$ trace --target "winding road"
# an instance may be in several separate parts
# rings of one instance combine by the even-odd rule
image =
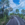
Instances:
[[[25,23],[22,18],[16,16],[12,16],[11,18],[6,25],[25,25]]]

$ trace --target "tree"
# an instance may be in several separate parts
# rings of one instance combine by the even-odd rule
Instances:
[[[12,10],[13,12],[13,8],[11,7],[7,9],[11,12]]]
[[[6,0],[6,4],[8,5],[5,5],[9,7],[9,0]]]
[[[15,14],[14,10],[13,12],[13,16]]]
[[[8,9],[9,12],[13,11],[13,9],[14,8],[10,7]],[[9,13],[9,15],[10,15],[10,14]]]
[[[19,13],[19,9],[16,9],[16,12]]]
[[[22,9],[21,11],[23,15],[23,17],[24,19],[25,9]]]
[[[2,3],[1,1],[0,4]]]
[[[22,9],[21,11],[24,16],[25,13],[25,9]]]
[[[4,11],[6,16],[8,15],[8,9],[4,9],[6,10]]]
[[[2,2],[1,6],[2,5],[6,4],[8,5],[5,5],[9,7],[9,0],[1,0],[0,4]],[[4,3],[5,4],[3,4],[3,3]]]
[[[3,2],[6,0],[1,0]]]
[[[3,7],[0,11],[2,11],[2,15],[4,11],[4,5],[3,3],[7,4],[8,8],[9,6],[9,1],[7,0],[1,0],[2,2],[2,4],[0,6],[3,6]],[[8,15],[7,8],[6,10],[6,14]],[[4,1],[5,1],[5,2],[4,3]],[[1,2],[0,1],[0,3],[1,3]],[[0,13],[0,15],[1,15],[1,14]]]
[[[2,7],[0,10],[0,18],[3,18],[3,14],[4,10]]]

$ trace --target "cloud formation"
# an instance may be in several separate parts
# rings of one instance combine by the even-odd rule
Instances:
[[[25,10],[25,0],[20,0],[19,3],[21,4],[18,5],[13,2],[13,0],[10,0],[10,8],[11,6],[14,10],[19,9],[20,9],[19,12],[20,13],[22,12],[20,11],[24,8]]]
[[[14,0],[10,0],[10,6],[13,8],[17,7],[16,6],[16,4],[12,1]]]
[[[20,9],[25,8],[25,0],[20,0],[19,4],[20,3],[19,5],[18,5],[13,2],[13,0],[11,0],[10,3],[10,5],[11,7],[17,9],[15,8],[19,9],[20,7]]]

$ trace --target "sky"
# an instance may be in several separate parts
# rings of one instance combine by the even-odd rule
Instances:
[[[21,10],[24,9],[25,9],[25,0],[9,0],[10,2],[10,7],[12,7],[14,11],[17,9],[19,9],[20,12],[18,13],[21,13]],[[1,1],[2,0],[0,0],[0,1]],[[5,5],[5,4],[4,3],[4,5]]]
[[[21,8],[19,9],[25,8],[25,0],[10,0],[10,6],[14,8]]]
[[[0,0],[0,1],[1,1],[2,0]]]
[[[12,0],[10,1],[10,5],[13,9],[14,7],[14,11],[15,9],[19,9],[19,13],[21,13],[21,10],[24,9],[25,9],[25,0]]]
[[[12,1],[16,4],[19,4],[19,0],[14,0]]]

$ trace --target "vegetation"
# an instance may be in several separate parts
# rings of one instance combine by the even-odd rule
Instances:
[[[0,18],[3,18],[3,13],[4,9],[2,8],[0,8],[0,13],[1,11],[0,16]]]
[[[5,24],[7,23],[9,19],[9,15],[7,19],[6,15],[5,14],[5,17],[1,18],[0,20],[1,24],[7,25]]]
[[[22,14],[19,14],[19,9],[16,9],[16,13],[13,11],[13,8],[11,7],[7,9],[5,9],[5,11],[4,11],[4,5],[3,8],[0,9],[0,12],[2,12],[2,14],[0,13],[0,25],[6,25],[6,24],[9,20],[11,18],[8,14],[9,14],[9,12],[13,11],[13,13],[10,13],[10,15],[16,15],[16,16],[18,15],[20,17],[25,20],[25,14],[24,14],[25,13],[25,10],[23,8],[21,12],[22,12]],[[5,3],[7,4],[6,6],[9,7],[9,1],[8,0],[6,0],[6,2]],[[5,0],[2,0],[3,3]],[[3,12],[5,12],[3,13]],[[17,14],[16,13],[17,13]]]
[[[16,9],[16,13],[19,13],[19,9]]]
[[[9,18],[11,18],[8,16],[8,9],[5,9],[3,4],[3,8],[0,8],[0,12],[2,12],[2,13],[0,13],[1,16],[0,16],[0,25],[6,25],[6,23],[9,21]],[[9,1],[8,0],[6,0],[6,2],[5,2],[9,8]],[[2,5],[5,0],[1,0],[2,1]],[[6,10],[4,11],[4,9]],[[3,13],[3,12],[5,12]]]
[[[18,9],[16,9],[16,12],[17,14],[14,14],[14,12],[9,15],[13,15],[13,14],[17,16],[17,15],[23,19],[25,19],[25,14],[23,15],[23,14],[19,14],[19,10]],[[22,10],[22,13],[23,13],[23,10]],[[25,10],[24,11],[25,11]],[[25,12],[24,13],[25,13]]]
[[[3,2],[6,0],[1,0]]]
[[[25,13],[25,9],[21,9],[23,10],[21,11],[24,16]]]

